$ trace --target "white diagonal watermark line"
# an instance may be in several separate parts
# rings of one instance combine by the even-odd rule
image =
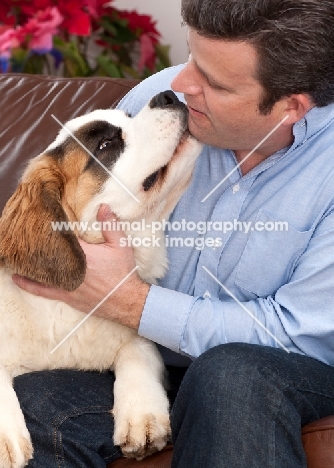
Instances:
[[[133,199],[139,203],[140,203],[140,200],[134,195],[131,192],[117,177],[108,170],[105,165],[98,160],[94,154],[87,149],[73,133],[54,116],[54,114],[51,114],[52,118],[74,139],[98,164],[120,185]]]
[[[288,353],[290,353],[290,351],[285,347],[283,343],[274,336],[254,315],[237,299],[235,295],[224,286],[205,266],[202,266],[203,269],[221,286],[225,291],[228,294],[236,301],[239,306],[253,318],[253,320],[261,326],[275,341],[278,344]]]
[[[118,285],[109,292],[92,310],[92,311],[87,314],[64,338],[60,342],[55,348],[51,350],[50,354],[53,354],[71,335],[92,315],[110,296],[129,278],[139,267],[140,266],[136,266],[120,281]]]
[[[256,145],[254,149],[243,158],[241,162],[236,165],[219,183],[200,201],[202,202],[206,201],[220,186],[230,177],[230,175],[234,173],[254,152],[270,137],[283,123],[289,116],[288,114],[287,116],[283,118],[281,122],[277,125],[276,125],[274,129],[269,132],[269,134]]]

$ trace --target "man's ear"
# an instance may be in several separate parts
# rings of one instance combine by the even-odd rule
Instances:
[[[295,123],[301,120],[311,108],[313,108],[315,105],[310,96],[306,94],[294,94],[284,99],[285,108],[284,111],[289,117],[286,119],[285,124],[290,125]]]
[[[51,223],[60,223],[69,221],[62,206],[61,201],[64,185],[64,177],[56,164],[47,156],[41,156],[31,161],[23,177],[22,181],[13,195],[6,204],[0,222],[0,265],[6,266],[13,272],[52,287],[56,287],[70,291],[76,289],[83,281],[86,270],[86,262],[85,255],[73,230],[60,229]]]

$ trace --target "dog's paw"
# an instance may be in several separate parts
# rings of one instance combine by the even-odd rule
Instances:
[[[132,416],[115,420],[115,424],[114,443],[120,447],[124,456],[129,458],[133,458],[140,460],[151,454],[160,450],[167,444],[171,431],[169,417],[168,413],[138,415],[134,410]]]
[[[6,428],[6,430],[0,429],[0,468],[24,468],[33,455],[33,449],[29,433],[26,427],[21,430],[18,428]]]

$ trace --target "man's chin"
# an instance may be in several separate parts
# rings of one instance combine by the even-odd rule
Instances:
[[[210,134],[206,129],[199,126],[195,124],[189,120],[188,123],[188,129],[190,133],[193,137],[199,141],[204,144],[212,145],[212,138],[210,138]]]
[[[203,138],[205,138],[207,131],[205,128],[195,121],[193,120],[191,116],[189,116],[188,121],[188,129],[191,135],[195,138],[204,143]]]

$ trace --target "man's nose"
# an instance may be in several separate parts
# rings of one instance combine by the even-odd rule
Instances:
[[[188,62],[185,66],[173,80],[171,84],[171,88],[176,92],[184,94],[193,95],[201,93],[202,89],[199,83],[195,73],[192,67],[191,63]]]

